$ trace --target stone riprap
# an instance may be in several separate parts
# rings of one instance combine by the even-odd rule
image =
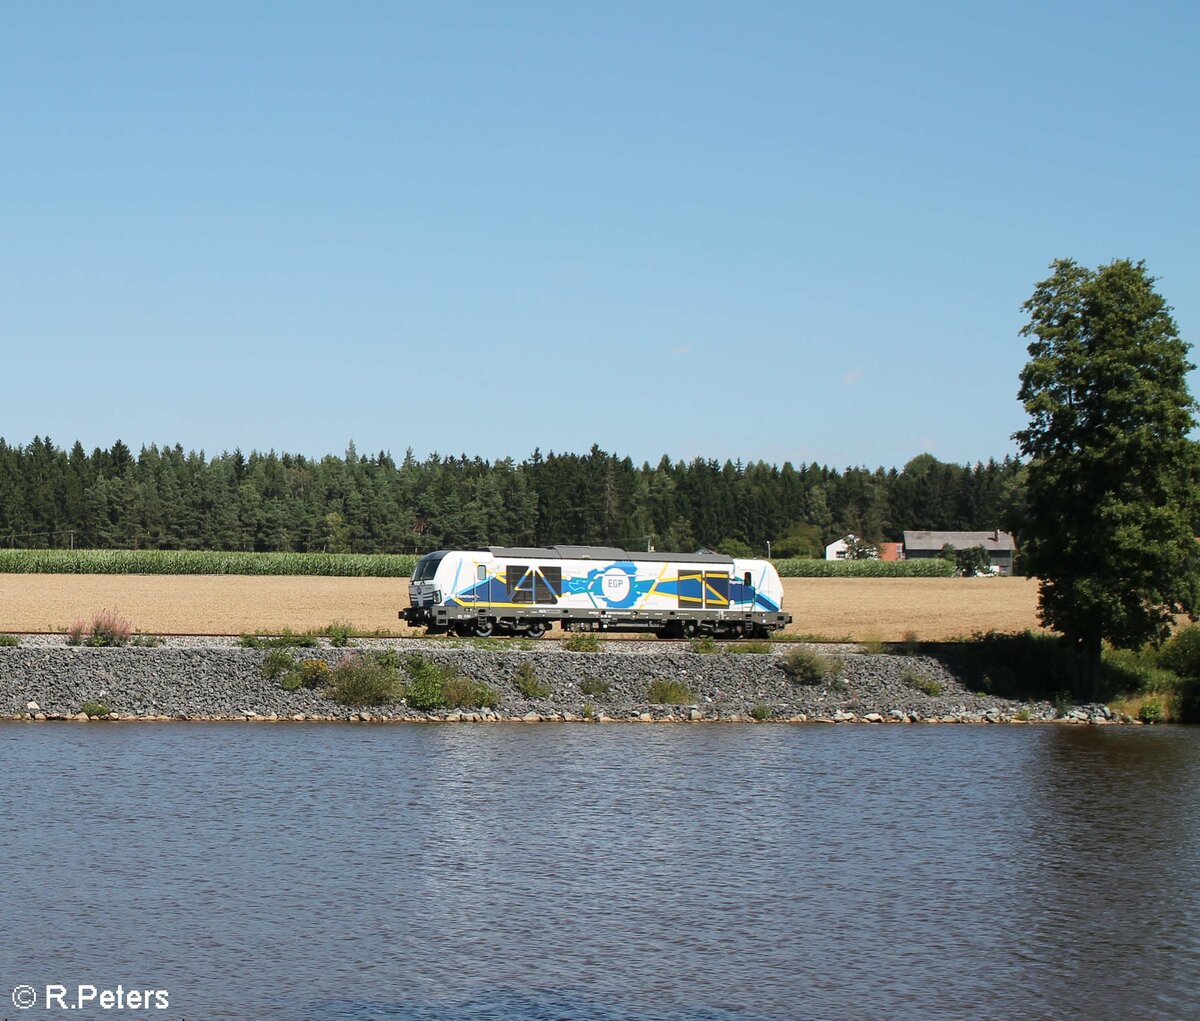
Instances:
[[[794,683],[781,666],[787,645],[768,654],[692,652],[684,645],[647,642],[605,642],[597,653],[571,653],[559,643],[471,643],[365,640],[346,650],[328,647],[291,650],[297,659],[320,659],[331,666],[363,649],[396,648],[401,661],[414,653],[494,688],[501,698],[494,708],[419,712],[401,702],[361,708],[342,706],[316,689],[287,690],[261,673],[265,652],[219,639],[172,639],[155,648],[71,648],[56,636],[27,637],[18,648],[0,648],[0,717],[12,719],[81,719],[86,703],[106,705],[115,719],[251,720],[562,721],[751,721],[752,713],[777,722],[1084,722],[1113,722],[1106,706],[1075,706],[1061,716],[1049,703],[1025,704],[972,692],[939,661],[925,656],[871,655],[853,649],[822,650],[841,661],[837,679],[812,686]],[[657,680],[681,682],[694,696],[683,705],[652,704],[647,689]],[[546,699],[526,699],[514,683],[523,663],[531,663],[536,680],[551,691]],[[580,688],[590,678],[609,685],[604,695],[585,695]],[[939,696],[928,695],[913,685],[918,677],[942,686]]]

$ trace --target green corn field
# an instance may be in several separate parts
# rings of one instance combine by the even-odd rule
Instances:
[[[267,553],[171,550],[118,550],[52,549],[44,550],[0,549],[0,573],[103,574],[294,576],[377,577],[406,577],[410,575],[417,558],[412,555],[271,552]]]

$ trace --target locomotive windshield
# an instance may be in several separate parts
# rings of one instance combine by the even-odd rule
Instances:
[[[414,570],[411,580],[417,582],[432,579],[441,561],[445,556],[445,552],[438,552],[421,557]]]

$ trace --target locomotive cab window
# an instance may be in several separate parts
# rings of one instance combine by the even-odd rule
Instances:
[[[432,579],[445,554],[440,553],[435,555],[427,555],[419,560],[414,570],[411,580],[415,582],[426,581]]]

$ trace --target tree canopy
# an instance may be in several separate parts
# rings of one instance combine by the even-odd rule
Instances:
[[[1030,425],[1014,436],[1029,461],[1020,529],[1024,571],[1041,579],[1039,602],[1043,623],[1076,644],[1083,680],[1096,683],[1103,640],[1127,649],[1165,637],[1176,614],[1194,613],[1199,595],[1195,531],[1199,510],[1200,454],[1190,437],[1196,406],[1187,388],[1188,348],[1144,264],[1119,259],[1094,271],[1061,259],[1023,307],[1030,317],[1021,334],[1031,339],[1019,391]]]
[[[1020,466],[1015,458],[960,466],[922,457],[912,471],[694,459],[641,464],[594,446],[587,454],[535,452],[522,462],[433,454],[424,459],[361,454],[351,445],[341,457],[233,451],[211,457],[176,446],[145,446],[136,453],[122,442],[89,453],[77,442],[68,451],[41,437],[22,447],[0,442],[0,544],[34,547],[69,544],[90,547],[290,551],[418,552],[463,546],[592,543],[644,549],[649,541],[659,549],[730,548],[765,553],[768,541],[776,555],[823,555],[824,544],[851,531],[871,541],[898,537],[904,529],[992,529],[1015,500]]]

